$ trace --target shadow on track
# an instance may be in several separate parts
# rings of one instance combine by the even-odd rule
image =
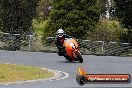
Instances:
[[[55,61],[58,63],[72,63],[70,64],[75,63],[80,63],[77,61],[72,61],[74,62],[66,61]]]

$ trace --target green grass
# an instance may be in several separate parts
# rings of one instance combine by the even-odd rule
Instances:
[[[47,70],[43,70],[39,68],[35,67],[27,66],[14,65],[8,64],[0,64],[0,83],[11,82],[20,81],[33,80],[43,78],[53,77],[54,75],[54,73],[50,72]]]

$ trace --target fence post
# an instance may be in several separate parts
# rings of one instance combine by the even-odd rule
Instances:
[[[102,41],[102,45],[101,50],[102,48],[102,53],[104,53],[104,41]]]
[[[28,35],[29,37],[29,43],[28,46],[30,52],[31,50],[31,46],[32,40],[31,42],[33,35]]]

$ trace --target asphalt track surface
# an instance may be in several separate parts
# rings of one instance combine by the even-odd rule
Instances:
[[[21,84],[0,85],[0,88],[112,88],[110,87],[117,88],[128,88],[132,87],[132,83],[126,84],[86,84],[83,86],[78,85],[76,81],[76,77],[77,69],[80,65],[81,66],[85,69],[88,74],[114,74],[128,74],[132,75],[132,57],[123,57],[105,56],[101,56],[87,55],[83,55],[84,61],[82,64],[77,62],[72,63],[66,62],[64,57],[61,57],[59,56],[55,53],[50,53],[34,52],[30,52],[12,51],[5,51],[1,50],[0,53],[0,63],[5,63],[18,64],[22,65],[35,66],[43,68],[43,67],[55,70],[58,70],[63,71],[69,73],[69,77],[65,79],[61,80],[48,81],[44,82],[27,83]]]

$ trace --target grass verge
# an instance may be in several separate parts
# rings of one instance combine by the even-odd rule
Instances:
[[[32,80],[38,79],[45,78],[53,77],[54,75],[54,73],[50,72],[47,70],[43,70],[40,68],[28,66],[13,65],[9,64],[0,64],[0,83],[11,82],[21,81]]]

